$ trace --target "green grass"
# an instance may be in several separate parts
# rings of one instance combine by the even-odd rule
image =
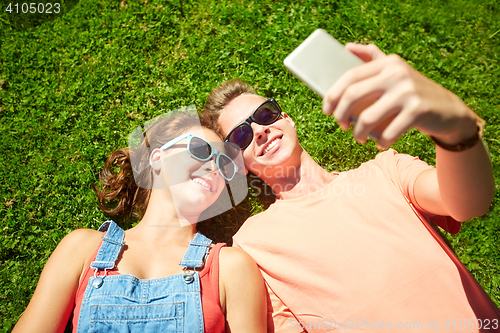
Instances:
[[[0,194],[0,331],[10,331],[29,301],[43,266],[58,242],[75,228],[96,228],[106,217],[99,210],[91,187],[97,180],[97,173],[112,150],[126,146],[129,132],[144,121],[172,109],[195,103],[200,111],[211,88],[226,80],[237,76],[253,84],[259,94],[275,97],[296,122],[298,134],[303,145],[318,162],[330,170],[343,170],[355,167],[377,154],[374,144],[357,145],[348,132],[342,132],[334,121],[320,112],[321,100],[283,68],[283,59],[316,28],[324,28],[342,42],[376,43],[385,53],[397,53],[420,71],[458,95],[488,122],[484,138],[491,152],[497,188],[500,183],[499,61],[500,45],[500,5],[497,0],[429,1],[287,1],[184,1],[180,0],[114,1],[95,0],[65,1],[61,14],[52,16],[14,14],[5,12],[8,0],[2,0],[0,18]],[[459,235],[447,237],[455,251],[493,299],[500,304],[500,207],[500,194],[497,193],[489,213],[465,223]],[[262,201],[251,196],[239,209],[203,228],[218,241],[228,241],[245,217],[262,209]],[[430,163],[434,163],[434,147],[427,137],[411,130],[393,146],[399,152],[413,154]]]

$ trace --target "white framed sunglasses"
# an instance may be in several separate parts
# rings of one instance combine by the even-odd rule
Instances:
[[[187,133],[171,140],[160,147],[160,150],[166,150],[182,140],[188,137],[187,149],[188,153],[195,159],[202,162],[209,161],[215,154],[215,162],[221,175],[225,180],[230,181],[233,179],[238,169],[238,167],[230,157],[216,149],[208,142],[204,139],[191,133]]]

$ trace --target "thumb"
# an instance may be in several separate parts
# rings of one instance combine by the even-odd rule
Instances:
[[[364,44],[347,43],[345,46],[346,49],[353,53],[365,62],[367,62],[381,58],[386,56],[385,53],[380,50],[377,46],[373,44],[363,45]]]

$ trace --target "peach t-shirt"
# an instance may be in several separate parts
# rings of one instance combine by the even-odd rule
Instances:
[[[234,246],[240,247],[255,259],[265,279],[274,309],[273,317],[276,332],[299,332],[301,326],[309,332],[345,332],[398,330],[406,332],[443,331],[452,332],[461,331],[461,327],[475,327],[466,332],[478,332],[479,322],[484,327],[486,320],[491,320],[489,333],[499,328],[499,310],[470,274],[427,222],[413,196],[413,185],[420,172],[433,168],[417,158],[390,150],[380,154],[373,160],[363,164],[357,169],[341,173],[329,184],[322,189],[295,199],[278,200],[265,211],[248,219],[234,237]],[[453,234],[459,231],[460,223],[449,217],[435,217],[433,221]]]

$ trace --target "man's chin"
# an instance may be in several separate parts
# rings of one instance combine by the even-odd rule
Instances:
[[[282,161],[275,161],[278,163],[271,163],[261,164],[255,163],[253,169],[251,166],[248,170],[257,176],[262,179],[275,178],[287,178],[291,176],[290,173],[296,174],[295,168],[287,163],[288,160],[284,160]]]

